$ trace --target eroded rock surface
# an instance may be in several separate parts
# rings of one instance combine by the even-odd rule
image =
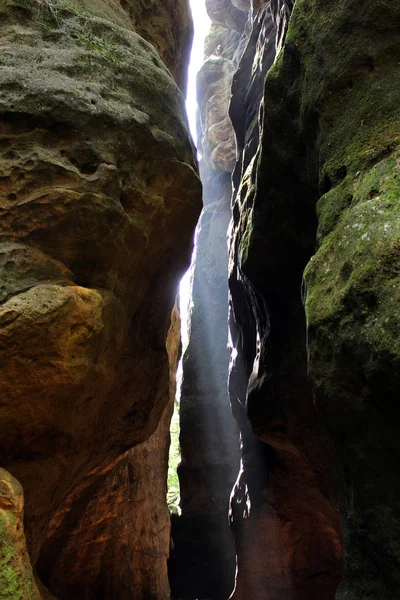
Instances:
[[[33,565],[39,564],[43,575],[63,594],[65,578],[74,589],[74,597],[95,597],[98,585],[107,598],[123,597],[133,566],[127,559],[123,571],[103,585],[109,562],[97,579],[95,551],[90,565],[82,547],[93,548],[98,540],[105,555],[107,543],[102,537],[102,527],[80,522],[82,507],[125,499],[115,512],[116,525],[110,552],[118,530],[131,511],[129,481],[134,487],[144,473],[136,473],[135,458],[120,459],[135,445],[148,439],[158,426],[169,400],[169,365],[165,342],[178,283],[190,257],[192,232],[199,211],[200,187],[185,121],[182,96],[159,55],[150,44],[132,30],[135,25],[119,3],[7,0],[1,4],[0,125],[0,257],[1,283],[0,334],[1,378],[0,382],[1,464],[20,481],[24,489],[27,545]],[[60,552],[74,550],[74,578],[64,570]],[[161,15],[167,9],[173,21],[165,24],[173,30],[175,17],[181,19],[180,5],[155,8]],[[163,417],[163,440],[157,448],[164,457],[168,417]],[[149,580],[157,563],[149,560],[143,576]],[[162,544],[165,575],[167,524]],[[122,545],[113,548],[115,564],[122,553]],[[134,534],[128,539],[129,552],[135,552]],[[119,497],[113,500],[114,482],[119,481]],[[85,572],[94,584],[86,591]],[[166,587],[154,597],[168,597]]]
[[[61,510],[55,512],[49,526],[49,532],[37,566],[41,578],[47,581],[60,599],[80,597],[89,598],[114,598],[117,590],[119,600],[157,598],[164,600],[170,599],[167,568],[170,545],[170,518],[166,503],[166,472],[168,468],[169,429],[174,403],[176,384],[175,377],[180,345],[179,315],[175,308],[167,342],[171,375],[169,400],[156,430],[150,439],[134,447],[102,471],[92,474],[68,497]]]
[[[263,82],[275,61],[282,22],[276,6],[266,3],[252,18],[252,31],[232,86],[233,95],[230,111],[237,139],[238,159],[234,174],[234,196],[230,272],[231,308],[230,323],[234,352],[230,376],[231,404],[242,431],[242,468],[231,500],[231,518],[238,554],[238,567],[234,599],[243,599],[249,596],[268,600],[332,598],[341,575],[341,528],[336,500],[340,483],[340,472],[331,440],[314,409],[311,388],[307,379],[303,310],[300,293],[303,262],[312,251],[314,219],[311,210],[303,210],[299,234],[301,244],[297,247],[291,239],[290,226],[295,212],[282,206],[282,226],[268,220],[261,227],[257,239],[261,246],[254,252],[251,272],[247,271],[249,246],[253,241],[247,237],[252,226],[254,215],[253,195],[260,192],[260,204],[265,207],[274,191],[278,202],[288,181],[297,193],[298,183],[293,165],[290,175],[280,154],[270,167],[272,186],[260,188],[263,172],[258,165],[260,138],[273,153],[281,139],[295,148],[296,139],[291,133],[288,113],[276,109],[275,119],[266,125],[263,116],[270,108],[264,95]],[[281,127],[287,128],[282,137],[277,133]],[[268,247],[263,245],[270,235],[272,240]]]
[[[296,0],[284,47],[267,75],[258,121],[260,140],[257,148],[252,147],[255,107],[233,99],[231,109],[241,155],[235,176],[230,282],[232,336],[237,357],[232,366],[230,382],[231,398],[243,434],[243,466],[232,501],[232,518],[239,558],[235,600],[251,597],[269,600],[350,598],[354,600],[394,597],[399,594],[397,545],[399,514],[397,503],[398,420],[396,399],[399,393],[397,332],[399,321],[397,297],[399,281],[398,240],[398,203],[399,83],[397,79],[400,48],[394,25],[399,19],[399,7],[394,1],[385,6],[372,2],[327,3]],[[251,56],[270,59],[264,41],[260,52],[251,53],[236,75],[242,99],[253,90]],[[288,6],[281,2],[281,29],[271,2],[276,48],[280,48]],[[306,311],[304,315],[300,290],[304,268],[303,295]],[[344,547],[344,579],[338,588],[342,575],[342,543]]]
[[[233,169],[235,163],[236,153],[235,142],[232,128],[227,109],[230,98],[230,88],[235,66],[232,60],[221,56],[213,55],[205,62],[198,76],[199,94],[199,100],[201,108],[202,133],[201,146],[205,156],[205,160],[213,171],[217,171],[230,173]]]
[[[59,21],[60,14],[71,11],[79,14],[84,22],[86,14],[99,17],[137,33],[147,41],[156,49],[162,60],[180,86],[181,90],[185,91],[187,78],[187,67],[193,31],[193,26],[188,2],[184,0],[130,0],[81,0],[74,2],[67,0],[21,0],[18,4],[21,9],[30,5],[36,9],[40,19],[48,10],[52,14],[54,21]],[[100,41],[98,49],[102,50]]]

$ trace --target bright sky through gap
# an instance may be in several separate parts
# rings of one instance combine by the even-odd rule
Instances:
[[[205,0],[190,0],[190,3],[194,25],[194,38],[189,68],[188,89],[186,105],[190,128],[195,144],[197,140],[196,125],[196,76],[204,61],[204,40],[210,28],[211,22],[207,14],[205,6]]]
[[[207,14],[205,6],[205,0],[190,0],[190,3],[194,25],[194,37],[189,67],[188,85],[186,106],[191,134],[195,143],[197,142],[196,121],[196,111],[197,107],[196,96],[196,76],[204,61],[204,40],[210,28],[211,22]],[[190,295],[190,280],[191,272],[189,270],[182,279],[180,285],[180,306],[183,349],[186,347],[188,340],[188,318]]]

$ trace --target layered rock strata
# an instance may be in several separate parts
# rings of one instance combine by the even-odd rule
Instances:
[[[165,569],[168,541],[169,519],[159,502],[165,490],[170,377],[166,338],[179,279],[189,260],[193,227],[199,212],[200,187],[183,112],[182,96],[157,51],[133,30],[145,33],[151,22],[138,26],[131,14],[144,15],[142,3],[44,1],[6,0],[0,7],[0,43],[2,47],[0,70],[0,268],[1,272],[0,347],[2,370],[0,383],[1,463],[21,484],[24,490],[27,549],[45,582],[63,598],[95,598],[169,597]],[[153,26],[159,15],[169,32],[191,30],[183,21],[188,10],[185,2],[152,4]],[[186,32],[174,46],[178,54],[163,51],[164,39],[159,39],[159,50],[172,69],[180,73]],[[126,525],[139,506],[149,516],[126,534]],[[148,503],[151,484],[158,503],[150,510]],[[153,439],[131,452],[132,447],[148,440],[162,421]],[[154,549],[150,539],[163,531]],[[155,28],[149,36],[153,43],[158,36]]]

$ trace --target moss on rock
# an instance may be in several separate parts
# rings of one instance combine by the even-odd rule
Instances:
[[[150,555],[137,549],[144,540],[130,536],[128,549],[143,559],[141,566],[128,559],[119,535],[130,509],[123,500],[117,523],[109,537],[95,527],[100,519],[90,510],[84,532],[73,533],[71,497],[81,515],[90,499],[85,490],[101,490],[105,469],[112,468],[127,450],[152,436],[168,399],[168,366],[165,339],[179,279],[190,258],[193,228],[201,205],[200,185],[186,122],[182,94],[156,50],[132,29],[132,22],[116,0],[88,2],[6,0],[0,4],[0,124],[1,300],[0,353],[2,357],[0,451],[3,463],[23,484],[26,500],[26,538],[39,576],[54,590],[74,597],[94,595],[107,584],[114,598],[139,585],[139,580],[162,581],[162,594],[169,595],[165,568],[169,529],[163,526],[163,574]],[[125,22],[105,19],[99,8],[106,5],[125,14]],[[69,552],[73,559],[74,569],[57,568]],[[128,479],[124,479],[120,498],[130,497]],[[100,556],[114,557],[105,572]],[[141,529],[151,530],[152,511],[146,509],[149,519]],[[88,554],[86,533],[97,550]],[[161,523],[158,510],[154,511],[154,522]],[[163,474],[154,483],[164,485]],[[140,479],[144,494],[147,484]]]
[[[23,530],[23,493],[19,482],[3,469],[0,468],[0,600],[40,600],[41,597],[35,583],[32,570],[26,548]]]
[[[318,112],[319,187],[323,194],[317,203],[319,248],[305,270],[309,373],[314,388],[316,404],[332,431],[346,474],[348,516],[345,520],[345,578],[338,597],[364,600],[376,598],[388,600],[398,595],[400,589],[399,566],[400,504],[398,500],[400,491],[395,465],[399,463],[400,449],[396,425],[400,417],[397,399],[400,387],[400,155],[399,151],[400,129],[400,82],[398,66],[400,51],[397,32],[393,24],[400,19],[400,8],[397,2],[342,2],[324,6],[324,14],[315,12],[325,2],[312,2],[305,21],[305,9],[301,0],[296,5],[289,39],[304,59],[302,96],[303,112],[314,106]]]
[[[399,589],[400,581],[397,576],[400,553],[397,541],[400,535],[400,504],[398,500],[400,491],[393,469],[400,456],[397,428],[400,416],[397,399],[400,382],[400,173],[399,150],[356,177],[352,186],[352,201],[342,212],[336,225],[329,234],[321,237],[321,246],[305,270],[307,289],[306,307],[308,334],[309,373],[315,387],[317,404],[335,433],[338,446],[348,473],[348,485],[351,501],[346,558],[347,579],[344,585],[350,598],[391,598],[392,589]],[[320,222],[324,223],[324,215],[329,209],[330,192],[320,200]]]
[[[286,402],[284,362],[292,360],[290,375],[298,369],[300,360],[279,357],[286,328],[295,329],[303,268],[307,329],[308,370],[317,410],[327,422],[346,473],[346,493],[341,502],[345,535],[345,578],[338,597],[348,600],[387,599],[400,596],[400,554],[397,540],[400,535],[400,485],[397,474],[400,457],[399,424],[400,356],[400,203],[399,169],[400,115],[400,47],[398,29],[400,6],[397,0],[296,0],[285,45],[267,76],[261,117],[262,135],[258,151],[235,200],[232,243],[235,248],[237,262],[249,285],[262,295],[270,314],[271,331],[266,344],[266,363],[259,372],[277,385],[265,383],[265,396],[275,401],[279,415]],[[274,433],[264,416],[256,425],[266,438]],[[291,353],[299,342],[289,331],[286,351]]]

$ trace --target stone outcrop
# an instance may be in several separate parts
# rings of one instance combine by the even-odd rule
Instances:
[[[188,0],[166,0],[162,1],[146,0],[119,0],[122,9],[128,14],[130,23],[133,30],[154,46],[162,60],[171,72],[182,91],[186,92],[189,57],[193,34],[193,27]],[[84,0],[91,4],[93,0]]]
[[[233,177],[235,190],[230,248],[231,332],[235,353],[230,375],[230,391],[233,410],[241,428],[243,444],[242,468],[232,497],[231,520],[237,546],[238,566],[234,598],[238,600],[249,596],[269,600],[332,598],[341,574],[341,528],[336,500],[340,478],[340,471],[329,435],[314,409],[311,388],[307,379],[303,310],[300,291],[303,262],[312,251],[314,218],[311,211],[304,210],[300,233],[304,245],[296,249],[286,231],[294,214],[285,207],[282,211],[285,221],[282,227],[264,225],[257,240],[262,244],[269,233],[273,239],[271,246],[259,248],[254,258],[252,273],[246,271],[248,232],[253,220],[252,194],[262,188],[252,174],[262,171],[258,164],[260,139],[274,148],[277,144],[269,126],[265,130],[263,115],[266,110],[263,83],[275,60],[283,24],[273,4],[267,3],[252,18],[253,25],[249,40],[233,82],[230,112],[237,139],[238,159]],[[284,182],[293,177],[294,165],[289,178],[279,156],[271,167],[279,199]],[[279,113],[279,124],[272,122],[278,135],[279,127],[288,126],[288,115]],[[267,186],[260,202],[265,207],[272,192]],[[289,136],[288,144],[295,144],[295,137]],[[293,189],[297,189],[298,179],[293,180]]]
[[[364,3],[361,14],[347,1],[342,11],[328,10],[324,40],[316,35],[317,25],[313,22],[305,35],[317,45],[307,72],[317,80],[319,47],[340,35],[350,21],[359,36],[343,36],[346,55],[337,47],[326,59],[322,89],[314,90],[302,102],[319,108],[320,194],[316,207],[318,216],[317,251],[305,269],[304,290],[307,325],[308,367],[316,405],[328,424],[345,470],[346,493],[344,518],[345,548],[345,577],[337,598],[393,598],[400,594],[399,564],[400,554],[397,542],[400,530],[399,486],[397,464],[400,453],[398,430],[400,304],[400,262],[398,250],[400,241],[400,165],[399,161],[400,123],[399,119],[400,85],[398,65],[400,58],[400,44],[396,26],[400,19],[400,6],[394,1],[384,6],[371,2]],[[295,41],[303,32],[303,22],[299,18],[293,33]]]
[[[1,374],[0,385],[0,463],[23,485],[27,547],[34,567],[61,598],[128,597],[136,583],[145,595],[156,570],[161,581],[152,588],[153,597],[168,598],[165,567],[169,524],[164,510],[146,508],[153,476],[158,506],[165,489],[170,377],[166,339],[178,283],[189,261],[193,228],[199,212],[200,186],[184,117],[183,98],[157,51],[133,29],[146,33],[145,3],[89,2],[7,0],[0,5],[0,266],[1,274],[0,340]],[[177,25],[178,31],[191,31],[183,22],[188,9],[185,2],[157,3],[147,9],[154,12],[153,26],[168,15],[166,39],[159,39],[159,51],[179,77],[183,55],[166,56],[172,50],[168,40]],[[136,509],[135,500],[149,518],[124,537],[124,525]],[[148,530],[164,532],[154,548],[143,538]],[[180,37],[174,47],[180,55],[186,42]],[[141,30],[132,16],[132,11],[142,19]],[[157,30],[148,35],[155,42]]]
[[[396,399],[399,393],[398,310],[399,260],[395,249],[399,239],[398,167],[399,113],[398,63],[400,50],[395,24],[400,20],[398,3],[354,2],[333,3],[296,1],[284,47],[275,60],[273,48],[281,49],[290,6],[284,2],[263,6],[253,20],[254,52],[248,46],[234,79],[231,112],[240,151],[234,177],[235,189],[230,253],[231,331],[235,351],[230,378],[231,402],[241,427],[243,442],[243,465],[232,499],[231,517],[237,545],[238,569],[234,600],[252,597],[262,600],[389,599],[399,595],[398,560],[397,458],[399,453]],[[274,60],[262,89],[256,81],[258,65],[261,80],[264,66]],[[260,133],[256,146],[253,140],[257,128]],[[267,33],[272,24],[276,35]]]
[[[230,90],[234,69],[233,61],[222,56],[211,55],[204,64],[198,76],[198,101],[201,108],[201,150],[204,154],[205,168],[212,168],[211,172],[207,174],[203,171],[202,180],[206,181],[214,176],[214,172],[231,173],[235,163],[235,144],[233,132],[227,109],[230,98]]]
[[[62,510],[55,512],[49,527],[49,532],[37,566],[38,574],[45,580],[60,599],[101,597],[113,599],[117,592],[119,600],[155,598],[166,600],[170,598],[168,581],[167,564],[170,547],[170,518],[166,503],[166,472],[168,468],[169,427],[173,410],[176,385],[174,376],[177,366],[180,342],[179,319],[178,312],[174,310],[172,323],[167,339],[167,346],[172,377],[169,393],[169,400],[156,430],[150,439],[136,446],[94,477],[90,477],[67,498]]]
[[[31,5],[36,8],[40,20],[47,11],[51,13],[54,21],[58,24],[60,14],[74,12],[81,16],[84,22],[86,14],[95,15],[123,28],[135,32],[142,37],[156,49],[160,57],[178,83],[180,88],[184,91],[186,87],[188,62],[193,32],[193,26],[188,2],[184,0],[133,0],[80,0],[76,2],[65,0],[21,0],[17,6],[23,11],[24,7]]]

